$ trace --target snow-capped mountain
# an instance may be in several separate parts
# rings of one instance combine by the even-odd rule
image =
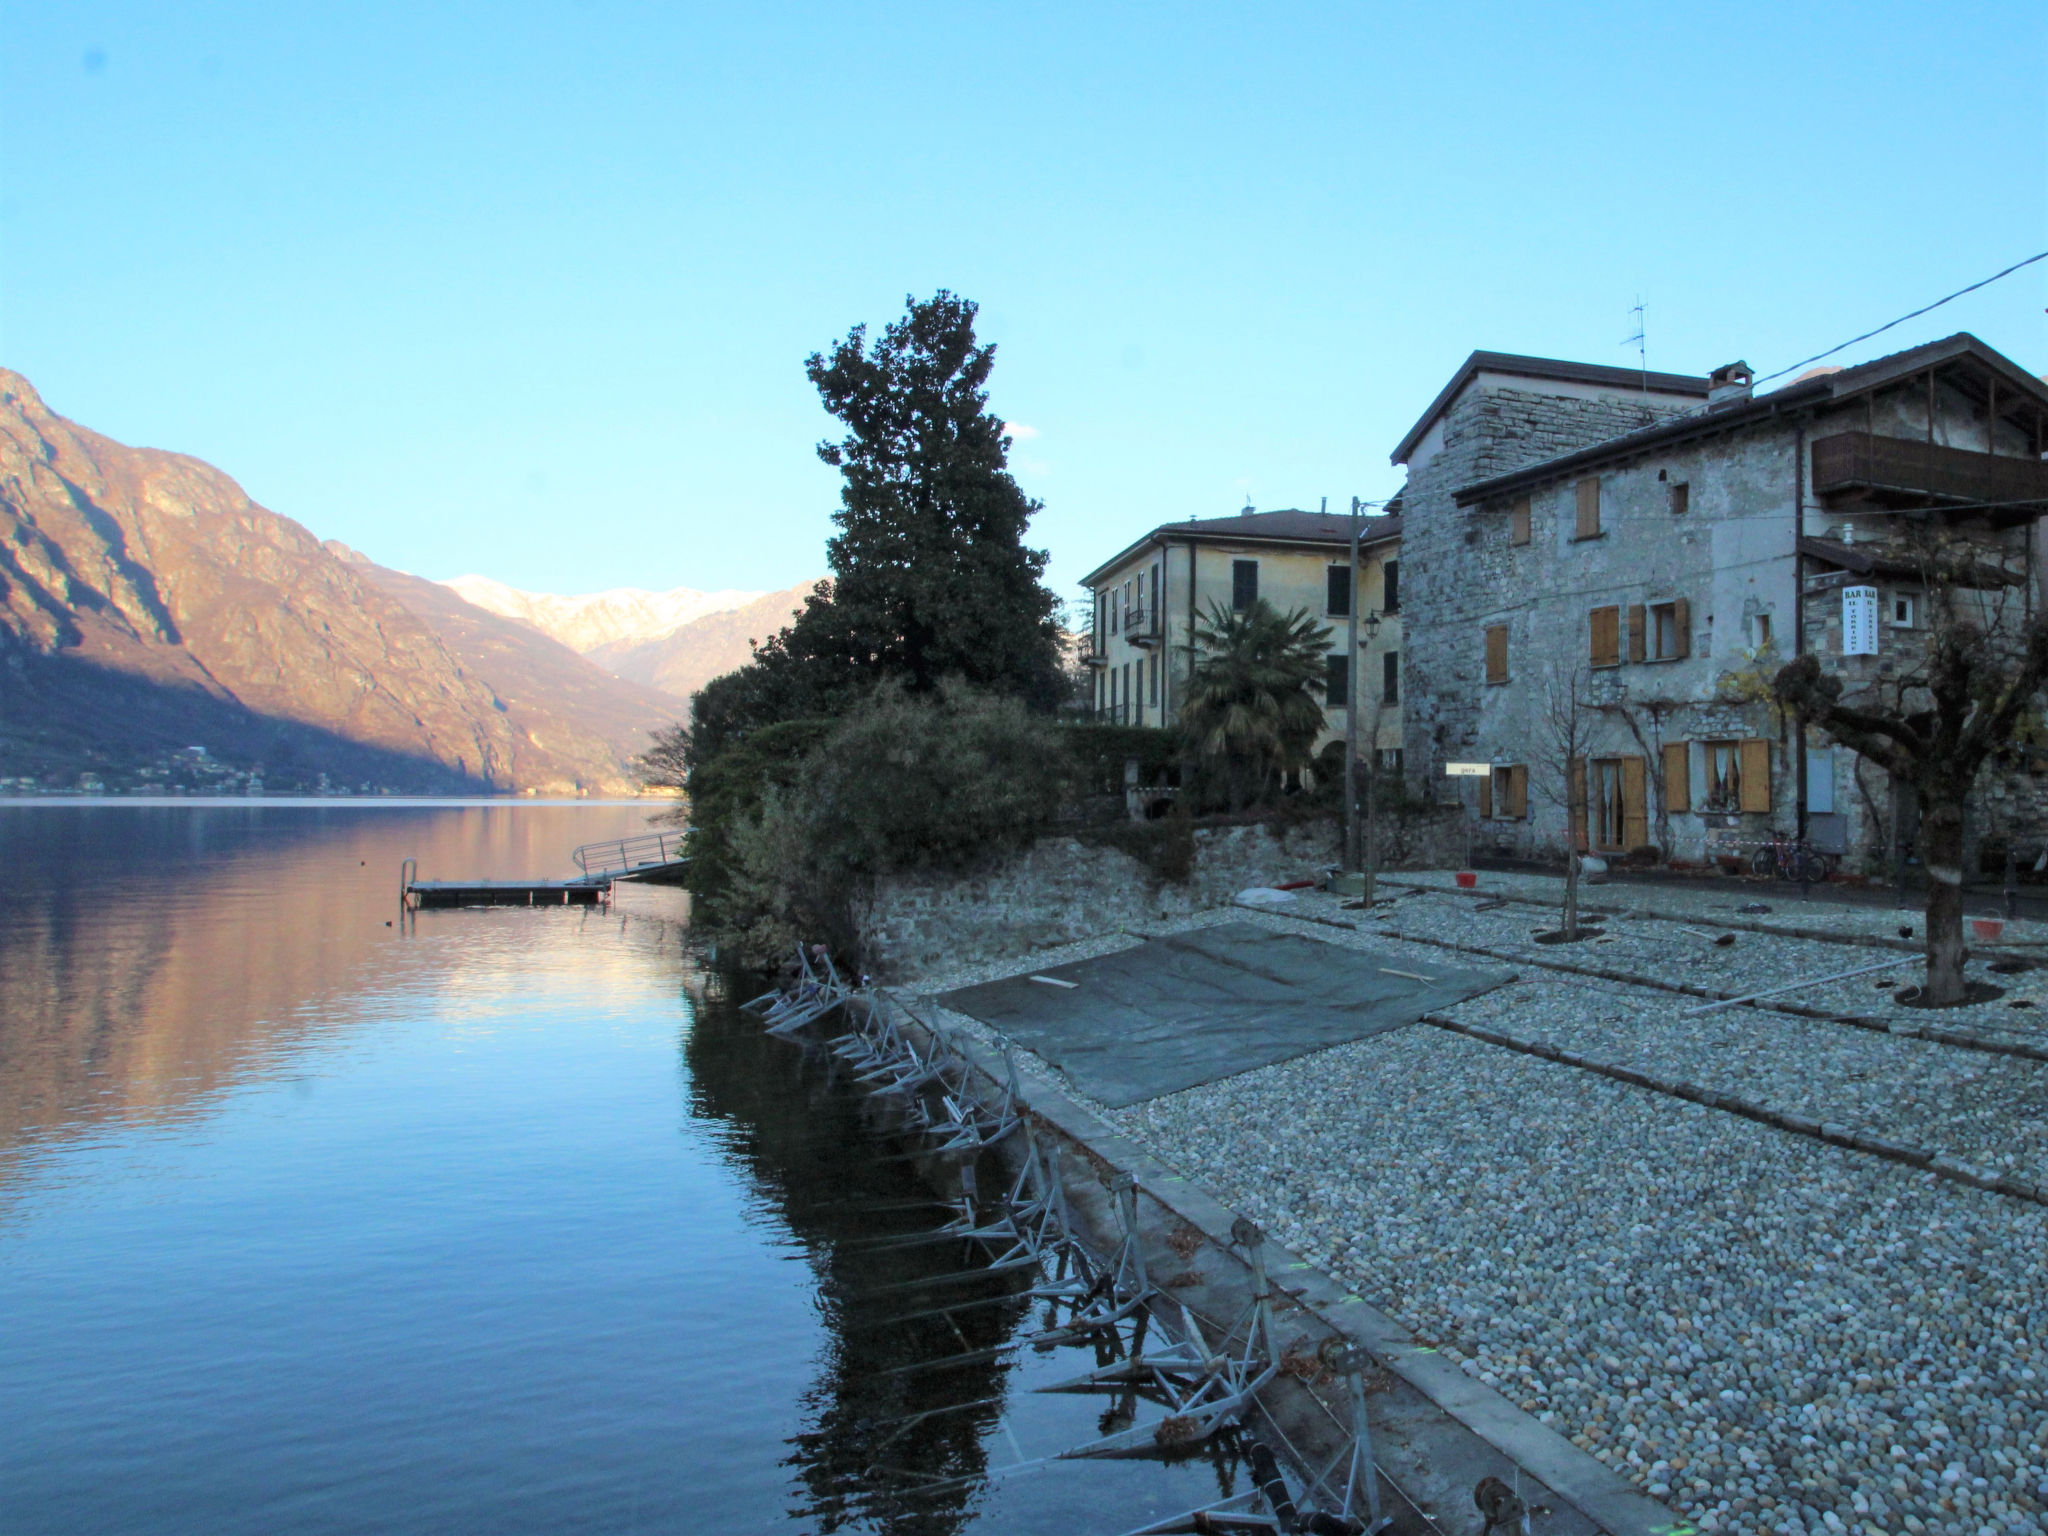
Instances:
[[[707,592],[682,587],[660,592],[625,587],[571,597],[527,592],[479,575],[465,575],[440,583],[477,607],[527,624],[585,655],[602,647],[640,644],[660,639],[703,616],[740,609],[766,595],[760,591],[726,590]]]

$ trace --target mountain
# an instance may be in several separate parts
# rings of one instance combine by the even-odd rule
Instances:
[[[631,788],[630,756],[677,711],[672,701],[617,679],[525,627],[462,603],[441,589],[324,545],[301,525],[255,504],[225,473],[188,455],[124,446],[52,413],[22,376],[0,369],[0,775],[73,783],[80,774],[160,776],[169,757],[232,765],[244,776],[260,768],[270,789],[332,780],[410,791],[614,792]]]
[[[595,647],[585,652],[587,658],[621,677],[684,700],[712,679],[748,663],[753,641],[767,638],[789,623],[812,589],[809,583],[762,596],[735,610],[708,614],[658,637],[640,641],[624,640]]]
[[[742,608],[765,595],[759,592],[731,590],[704,592],[682,587],[660,592],[628,587],[569,597],[523,591],[481,576],[468,575],[441,583],[475,606],[523,622],[585,655],[602,646],[637,643],[660,639],[703,615]]]

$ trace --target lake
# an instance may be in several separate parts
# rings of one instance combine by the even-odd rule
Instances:
[[[612,908],[399,913],[399,861],[415,856],[425,878],[564,877],[574,845],[645,831],[646,804],[155,803],[0,803],[0,1386],[0,1530],[12,1533],[647,1532],[1114,1533],[1216,1496],[1218,1467],[1064,1463],[1028,1476],[1001,1470],[1095,1436],[1103,1402],[1027,1390],[1092,1366],[1088,1350],[1024,1351],[972,1366],[905,1370],[961,1347],[953,1328],[893,1320],[929,1301],[918,1287],[973,1262],[957,1249],[881,1250],[867,1241],[936,1224],[927,1191],[820,1056],[763,1036],[693,953],[681,892],[624,886]],[[1023,1302],[996,1300],[969,1325],[977,1347],[1029,1325]]]

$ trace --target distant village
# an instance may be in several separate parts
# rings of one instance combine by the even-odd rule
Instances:
[[[1568,801],[1583,805],[1588,852],[1684,865],[1748,859],[1762,842],[1795,835],[1846,867],[1881,866],[1914,847],[1914,796],[1864,760],[1798,723],[1771,696],[1770,676],[1793,656],[1813,655],[1850,690],[1911,672],[1927,645],[1928,573],[1913,551],[1931,528],[1974,554],[1955,581],[1979,607],[2031,615],[2042,595],[2041,508],[2048,503],[2048,385],[1972,335],[1962,334],[1847,369],[1819,368],[1766,392],[1739,361],[1701,377],[1477,351],[1441,387],[1391,450],[1409,477],[1400,494],[1359,520],[1356,580],[1347,510],[1279,510],[1165,523],[1108,558],[1085,578],[1093,609],[1086,657],[1098,719],[1172,727],[1193,659],[1195,624],[1214,605],[1304,610],[1329,628],[1325,740],[1340,740],[1357,709],[1359,754],[1418,794],[1464,802],[1481,852],[1526,857],[1565,847]],[[2048,748],[2034,719],[1979,783],[1972,836],[2040,849],[2048,827]],[[1544,762],[1562,711],[1579,713],[1570,762]],[[1348,631],[1358,624],[1356,676]]]

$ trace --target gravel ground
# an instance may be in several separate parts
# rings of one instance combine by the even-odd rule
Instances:
[[[1307,1056],[1124,1110],[1093,1109],[1445,1350],[1451,1358],[1710,1531],[1968,1536],[2048,1529],[2048,1211],[1426,1026]],[[2048,1065],[1749,1009],[1679,1018],[1690,1002],[1663,991],[1524,969],[1524,980],[1453,1009],[1456,1015],[1952,1153],[1975,1163],[2039,1170],[2048,1164]],[[1748,933],[1698,967],[1666,923],[1614,923],[1617,943],[1565,947],[1584,962],[1729,990],[1885,958],[1881,952]],[[1475,915],[1467,898],[1424,897],[1395,904],[1400,927],[1551,959],[1559,949],[1527,943],[1539,915],[1525,908]],[[1400,954],[1419,971],[1452,958],[1443,949],[1232,909],[1154,927],[1155,932],[1239,919]],[[931,992],[1127,947],[1139,937],[1117,934],[1016,960],[964,966],[917,986]],[[1292,908],[1301,915],[1359,919],[1319,896]],[[1044,1062],[1021,1057],[1025,1079],[1060,1079]]]
[[[1796,885],[1782,882],[1703,878],[1696,884],[1582,883],[1581,900],[1588,905],[1625,911],[1654,911],[1704,918],[1721,917],[1759,925],[1824,930],[1849,936],[1896,937],[1899,924],[1909,923],[1919,932],[1923,919],[1919,907],[1904,911],[1888,905],[1845,904],[1821,896],[1802,901]],[[1562,905],[1562,876],[1481,871],[1475,893],[1460,899],[1511,896],[1535,900],[1553,907]],[[1400,871],[1382,877],[1388,887],[1416,886],[1447,891],[1456,889],[1453,871]],[[2048,946],[2048,923],[2021,918],[2008,923],[2002,940],[2015,944]],[[1966,897],[1969,915],[1996,915],[1979,897]],[[1738,907],[1761,903],[1771,909],[1767,914],[1739,914]]]
[[[1403,1319],[1479,1377],[1711,1531],[2048,1532],[2048,1212],[1456,1036],[1415,1028],[1321,1053],[1110,1114],[1111,1118],[1301,1253]]]
[[[2048,1043],[2048,965],[2011,975],[1993,974],[1989,965],[2016,961],[2020,957],[1991,951],[1972,958],[1968,978],[2000,987],[2005,995],[1987,1004],[1937,1010],[1911,1009],[1892,1001],[1892,992],[1911,986],[1919,971],[1916,957],[1904,953],[1773,934],[1737,932],[1734,945],[1723,948],[1678,923],[1631,917],[1602,918],[1602,936],[1570,945],[1538,944],[1533,935],[1557,928],[1556,912],[1516,904],[1480,912],[1468,897],[1425,893],[1405,895],[1375,910],[1365,927],[1443,941],[1481,945],[1528,959],[1622,971],[1656,981],[1739,995],[1897,960],[1897,967],[1785,994],[1783,1000],[1800,1006],[1922,1027],[1969,1030],[2002,1038]],[[1367,913],[1345,911],[1334,898],[1313,894],[1295,905],[1303,913],[1363,920]],[[1703,917],[1703,933],[1723,932]]]

